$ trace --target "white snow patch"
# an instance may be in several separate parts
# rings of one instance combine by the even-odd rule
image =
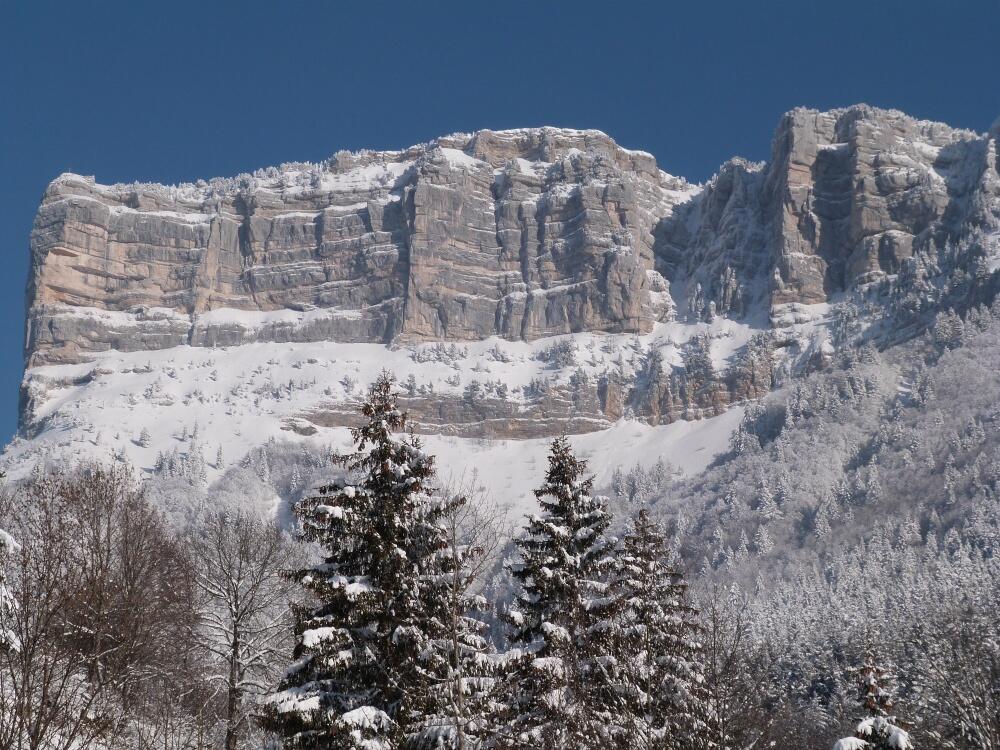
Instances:
[[[485,167],[486,163],[469,155],[458,149],[442,147],[440,150],[448,162],[450,166],[465,169],[473,169]]]

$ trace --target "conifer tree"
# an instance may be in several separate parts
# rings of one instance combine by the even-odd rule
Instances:
[[[615,588],[621,600],[622,651],[618,656],[624,668],[623,693],[628,698],[629,747],[663,750],[702,747],[710,716],[706,695],[700,628],[697,622],[697,612],[688,601],[687,585],[668,561],[667,542],[661,529],[643,509],[634,520],[632,528],[624,539],[616,567]]]
[[[441,520],[452,502],[437,495],[432,484],[435,477],[434,459],[422,451],[418,438],[395,436],[406,428],[406,417],[397,407],[393,378],[383,371],[371,387],[361,410],[366,421],[351,432],[358,452],[336,458],[347,470],[346,479],[324,487],[295,506],[305,538],[325,548],[324,562],[292,574],[319,602],[319,606],[297,612],[295,659],[277,693],[269,697],[261,724],[282,736],[285,748],[327,750],[455,747],[452,729],[431,719],[448,714],[448,586],[451,561]]]
[[[855,679],[858,691],[858,700],[864,715],[856,726],[854,736],[841,739],[834,746],[834,750],[913,750],[913,745],[908,732],[896,725],[898,721],[894,714],[894,677],[889,669],[879,662],[873,649],[868,648],[861,666],[851,671]]]
[[[753,541],[753,546],[756,553],[760,555],[766,554],[773,549],[774,543],[764,525],[760,525],[756,530]]]
[[[614,689],[617,666],[607,637],[616,601],[607,595],[607,577],[613,563],[613,541],[605,535],[611,520],[604,498],[590,495],[594,479],[584,477],[586,463],[574,456],[568,441],[563,436],[552,443],[545,482],[535,492],[543,514],[530,517],[523,535],[515,541],[520,557],[510,570],[521,588],[509,613],[513,648],[507,685],[505,717],[495,744],[521,750],[574,750],[593,747],[613,747],[624,739],[618,710],[624,705]]]

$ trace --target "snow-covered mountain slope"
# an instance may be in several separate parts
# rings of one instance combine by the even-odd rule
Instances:
[[[581,377],[594,383],[611,364],[626,374],[641,369],[653,350],[667,362],[680,363],[682,348],[694,334],[705,337],[711,358],[720,370],[755,331],[748,326],[721,319],[692,327],[658,323],[652,333],[640,336],[580,334],[526,343],[493,339],[461,345],[424,344],[390,349],[378,344],[319,342],[290,344],[269,342],[219,348],[181,346],[152,352],[106,352],[85,363],[41,366],[29,370],[24,393],[31,406],[32,434],[18,437],[7,447],[2,464],[13,479],[25,474],[40,461],[59,466],[85,457],[128,461],[149,476],[163,469],[164,460],[184,465],[175,471],[196,480],[211,482],[269,439],[300,441],[327,452],[350,450],[349,429],[359,397],[381,369],[389,369],[399,380],[405,406],[415,406],[414,420],[429,450],[439,456],[443,480],[472,481],[489,489],[503,504],[524,508],[543,469],[549,437],[492,438],[487,425],[437,422],[420,405],[433,402],[489,408],[489,400],[501,400],[527,412],[538,400],[532,389],[571,390]],[[638,419],[598,420],[572,439],[602,483],[619,465],[651,465],[667,454],[676,468],[686,474],[697,473],[725,449],[743,410],[738,405],[712,418],[654,426]],[[582,409],[567,421],[588,419]]]
[[[400,151],[341,153],[321,164],[294,164],[188,185],[101,185],[92,178],[62,174],[46,190],[33,231],[20,433],[4,453],[3,466],[15,478],[42,460],[60,463],[87,456],[127,459],[148,474],[170,470],[199,482],[213,480],[273,437],[343,450],[361,392],[383,367],[398,375],[405,408],[448,474],[477,474],[498,498],[517,507],[540,476],[547,439],[568,432],[603,483],[617,465],[651,465],[664,455],[691,476],[724,451],[745,405],[802,374],[826,367],[838,351],[869,339],[887,347],[920,333],[940,311],[988,302],[996,294],[1000,193],[996,132],[982,135],[861,105],[830,112],[795,110],[781,119],[767,164],[730,160],[707,185],[694,186],[661,170],[651,155],[623,148],[601,132],[548,128],[456,134]]]

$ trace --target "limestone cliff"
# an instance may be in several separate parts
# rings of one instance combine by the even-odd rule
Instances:
[[[184,344],[213,346],[270,340],[335,341],[474,340],[493,335],[523,340],[572,331],[643,332],[664,310],[663,283],[651,279],[654,224],[697,189],[658,170],[651,155],[624,150],[600,132],[544,129],[454,135],[400,152],[340,154],[322,165],[289,165],[231,179],[174,187],[155,185],[100,185],[88,178],[63,174],[47,189],[33,229],[27,346],[29,364],[76,361],[93,351],[154,349]],[[265,313],[257,318],[211,313],[220,309]]]
[[[268,343],[386,344],[411,348],[414,357],[437,356],[417,349],[428,341],[531,341],[564,333],[618,336],[587,354],[585,373],[570,349],[547,360],[544,345],[532,351],[538,375],[512,398],[502,377],[509,351],[486,355],[410,394],[407,405],[421,430],[439,434],[529,437],[603,429],[629,414],[655,425],[722,414],[731,403],[758,397],[797,369],[823,366],[840,346],[868,331],[910,336],[941,310],[991,300],[1000,263],[1000,174],[997,162],[997,129],[983,135],[864,106],[826,112],[797,109],[781,118],[767,163],[731,159],[702,187],[662,172],[651,155],[623,148],[601,132],[547,128],[455,134],[400,151],[340,153],[322,164],[288,164],[241,176],[176,186],[137,184],[107,186],[71,173],[56,178],[44,195],[32,232],[22,429],[27,434],[44,429],[54,390],[77,378],[38,371],[40,365],[74,366],[113,352],[139,353],[178,347],[213,348]],[[350,420],[352,389],[331,398],[321,397],[295,414],[321,428]]]

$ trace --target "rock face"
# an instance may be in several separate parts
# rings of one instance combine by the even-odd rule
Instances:
[[[288,165],[249,176],[172,188],[156,185],[103,186],[76,175],[62,175],[46,191],[32,234],[32,271],[29,283],[28,364],[77,361],[95,351],[153,349],[185,344],[213,346],[260,341],[416,341],[432,339],[476,340],[493,335],[520,340],[576,331],[644,332],[662,311],[663,284],[652,281],[654,224],[697,189],[658,170],[651,155],[623,150],[601,132],[545,129],[455,135],[401,152],[341,154],[323,165]],[[220,309],[260,313],[254,317],[212,314]]]
[[[829,112],[797,109],[781,118],[767,164],[732,159],[703,187],[661,172],[651,154],[623,149],[601,132],[548,128],[452,135],[402,151],[341,153],[321,164],[289,164],[247,175],[180,186],[98,184],[91,178],[62,174],[45,192],[32,233],[26,356],[28,366],[81,363],[104,351],[141,352],[177,347],[224,347],[267,342],[359,342],[412,346],[429,341],[478,341],[495,336],[514,342],[579,332],[646,335],[636,364],[562,376],[517,400],[460,389],[406,400],[417,424],[426,431],[461,436],[525,437],[600,429],[629,414],[657,424],[720,414],[732,402],[762,396],[792,365],[822,366],[833,345],[816,337],[816,307],[875,289],[884,301],[917,294],[921,313],[962,293],[980,303],[996,292],[994,271],[1000,264],[1000,174],[997,159],[998,126],[985,136],[862,105]],[[326,399],[289,424],[325,426],[348,423],[352,412],[343,399]],[[720,361],[711,355],[706,329],[758,331]],[[29,368],[21,424],[33,423],[46,388],[32,388]],[[946,264],[960,270],[946,279]]]
[[[710,304],[718,314],[743,313],[751,300],[763,300],[772,306],[825,303],[838,293],[897,272],[915,249],[963,236],[973,229],[997,226],[1000,192],[996,159],[996,133],[986,136],[936,123],[919,121],[898,112],[859,106],[827,112],[797,109],[783,116],[773,140],[771,161],[763,165],[737,160],[727,163],[699,195],[664,219],[656,231],[655,253],[672,285],[686,280],[682,303],[696,315],[710,314]]]

